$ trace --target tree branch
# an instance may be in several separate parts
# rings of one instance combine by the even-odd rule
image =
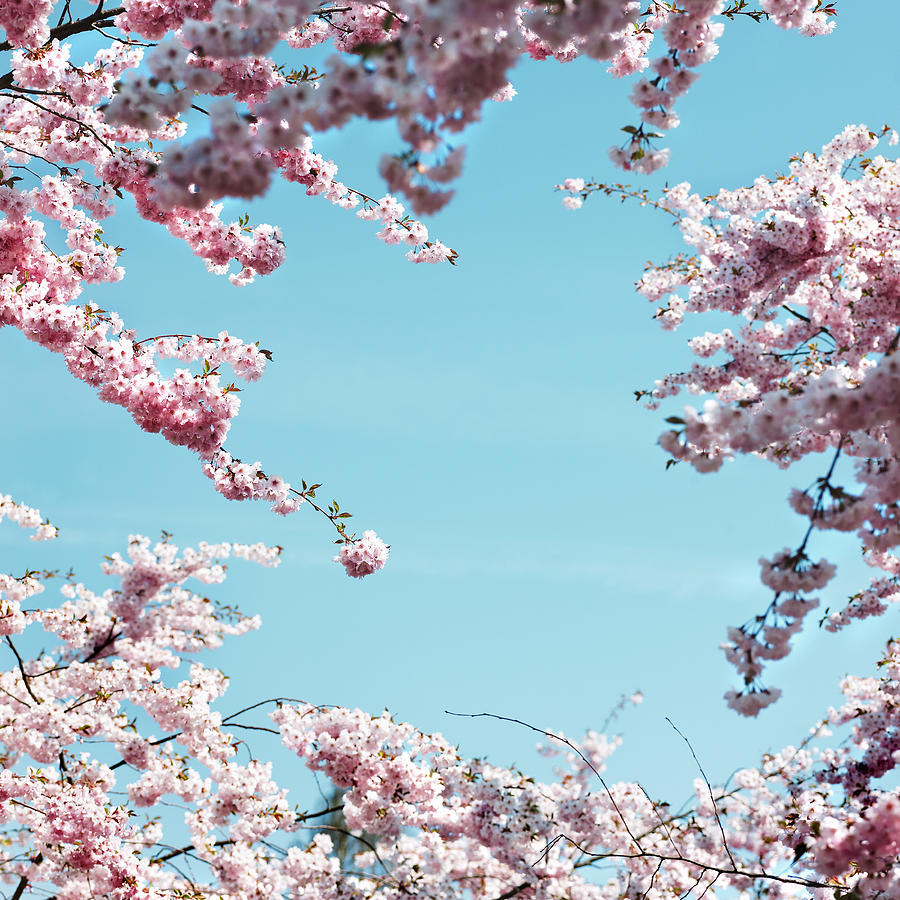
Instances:
[[[23,659],[13,644],[9,636],[7,634],[5,637],[6,642],[16,657],[18,667],[22,676],[23,683],[28,693],[37,704],[41,704],[42,700],[36,696],[31,687],[29,681],[29,676],[25,671]]]
[[[96,25],[107,27],[113,24],[111,20],[118,15],[125,12],[125,7],[121,6],[105,11],[101,5],[95,12],[81,19],[64,24],[51,29],[49,40],[63,40],[73,35],[91,30]],[[0,44],[0,51],[7,51],[14,48],[9,41],[5,41]],[[4,78],[11,77],[11,74],[0,79],[0,87]]]
[[[484,712],[475,714],[471,713],[459,713],[445,710],[446,714],[459,717],[486,717],[521,725],[529,729],[566,745],[572,749],[591,770],[598,779],[603,787],[628,836],[639,850],[643,850],[639,839],[635,836],[630,827],[606,782],[595,767],[579,748],[566,738],[525,722],[521,720],[496,714]]]
[[[198,849],[192,844],[179,849],[175,849],[168,853],[163,855],[154,857],[149,860],[151,864],[165,862],[182,855],[188,854],[192,851]],[[234,844],[233,839],[224,839],[215,842],[213,846],[218,847]]]
[[[667,715],[665,719],[687,745],[707,787],[708,793],[713,806],[713,813],[721,835],[724,848],[730,862],[734,871],[737,871],[737,866],[734,858],[728,846],[726,834],[716,805],[716,801],[711,784],[689,740],[672,721]],[[681,855],[681,851],[676,847],[676,851]]]

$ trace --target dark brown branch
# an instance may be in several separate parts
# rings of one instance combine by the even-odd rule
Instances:
[[[834,888],[834,885],[798,877],[776,875],[771,873],[740,869],[731,869],[689,859],[682,856],[668,856],[651,851],[644,851],[630,854],[610,852],[592,854],[582,848],[570,839],[564,838],[583,853],[597,859],[634,859],[647,858],[661,860],[665,862],[676,862],[699,868],[705,871],[727,876],[737,876],[755,881],[773,881],[785,884],[797,885],[808,888]]]
[[[638,786],[649,803],[659,822],[659,827],[661,827],[676,853],[681,854],[681,850],[677,845],[667,824],[660,813],[656,802],[650,796],[642,785],[638,782]],[[712,802],[715,804],[715,797]]]
[[[11,896],[10,900],[19,900],[23,894],[25,889],[29,883],[27,878],[23,875],[15,888],[14,892]],[[32,865],[38,865],[43,861],[43,857],[42,853],[38,853],[36,857],[31,860]]]
[[[321,831],[332,831],[354,839],[371,851],[377,862],[381,865],[390,881],[400,890],[404,893],[410,893],[403,883],[395,877],[380,855],[376,846],[364,836],[350,831],[335,825],[325,825],[323,826],[312,826]]]
[[[111,627],[107,636],[100,644],[96,645],[89,655],[82,660],[82,663],[86,663],[96,658],[99,654],[113,643],[120,635],[120,633],[114,633],[115,622]]]
[[[786,304],[782,304],[782,307],[789,313],[799,319],[806,322],[811,324],[811,319],[807,316],[803,314],[798,312]]]
[[[21,704],[27,708],[31,708],[30,704],[1,687],[0,688],[0,692],[1,692],[17,702]]]
[[[897,350],[898,344],[900,341],[900,329],[899,327],[885,353],[886,356],[891,355]]]
[[[714,885],[722,873],[720,872],[715,874],[715,876],[706,886],[696,900],[701,900],[706,894]]]
[[[157,44],[152,42],[146,42],[123,38],[105,31],[101,25],[94,25],[92,30],[111,40],[122,44],[126,46],[138,46],[150,48],[157,46]]]
[[[509,900],[513,897],[532,886],[531,883],[524,882],[508,890],[494,900]]]
[[[25,876],[21,876],[19,881],[10,899],[11,900],[19,900],[24,892],[29,883],[28,880]]]
[[[25,671],[23,659],[13,644],[9,636],[6,634],[5,639],[7,644],[15,655],[25,688],[34,701],[38,704],[42,703],[41,699],[36,696],[31,687],[29,681],[30,676]]]
[[[157,856],[150,859],[150,863],[157,863],[166,862],[181,855],[188,854],[197,848],[192,844],[179,849],[175,849],[168,853],[161,856]],[[214,846],[219,847],[233,844],[235,842],[231,839],[225,839],[215,842]]]
[[[149,742],[149,746],[159,746],[175,739],[182,733],[179,732],[172,735]],[[112,770],[116,769],[128,764],[125,760],[120,760],[120,761],[110,766],[111,771]]]
[[[312,813],[308,813],[298,816],[299,819],[303,821],[319,817],[343,810],[343,804],[339,804],[323,810]]]
[[[115,624],[113,625],[108,635],[104,640],[94,647],[90,654],[83,659],[81,663],[86,663],[91,661],[105,649],[115,642],[121,633],[114,633]],[[58,671],[62,671],[69,668],[68,664],[58,665],[40,672],[30,675],[29,678],[37,678]]]
[[[65,709],[64,712],[68,713],[82,705],[92,702],[102,702],[114,694],[125,692],[121,689],[116,689],[104,697],[100,695],[92,696],[82,699],[80,699]]]
[[[826,490],[830,484],[830,480],[834,472],[842,450],[843,445],[847,436],[842,434],[827,472],[825,476],[819,480],[819,487],[809,525],[802,541],[795,555],[805,554],[805,550],[815,525],[815,520],[822,515],[822,509]]]
[[[57,28],[61,27],[67,17],[70,24],[73,21],[70,10],[71,0],[65,0],[64,6],[61,12],[56,26]]]
[[[89,31],[96,25],[107,27],[113,24],[111,20],[118,15],[125,12],[125,7],[121,6],[105,11],[101,5],[95,12],[81,19],[64,24],[51,29],[49,40],[63,40],[73,35]],[[0,44],[0,51],[7,51],[13,49],[9,41],[5,41]],[[2,79],[0,79],[0,85],[2,85]]]

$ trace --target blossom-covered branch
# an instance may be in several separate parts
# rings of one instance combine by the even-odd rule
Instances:
[[[742,675],[744,686],[727,694],[730,706],[753,716],[781,693],[758,682],[764,661],[784,658],[806,614],[820,602],[807,594],[824,587],[836,570],[825,560],[813,562],[806,550],[815,530],[833,530],[856,533],[868,564],[883,573],[836,611],[827,611],[821,623],[834,631],[857,619],[881,613],[900,598],[900,557],[900,433],[897,416],[900,382],[898,268],[900,257],[900,161],[877,152],[879,143],[898,144],[896,130],[850,126],[816,153],[794,157],[787,174],[758,180],[749,187],[700,198],[685,183],[669,189],[656,204],[676,216],[685,242],[694,249],[662,265],[648,265],[637,290],[658,307],[655,317],[667,330],[680,327],[689,313],[727,312],[743,320],[741,327],[696,335],[688,343],[699,360],[689,370],[666,375],[649,391],[639,391],[653,408],[684,390],[708,397],[701,411],[690,407],[666,420],[673,426],[659,438],[671,461],[685,461],[701,472],[715,471],[733,454],[753,453],[785,467],[811,454],[831,452],[830,465],[808,490],[791,493],[790,506],[809,521],[801,544],[762,561],[763,581],[776,595],[766,610],[740,628],[730,628],[726,654]],[[622,186],[569,181],[559,187],[579,202],[595,192],[649,199]],[[853,486],[839,484],[837,466],[841,459],[856,460]]]
[[[307,894],[388,900],[416,894],[436,900],[583,897],[587,900],[656,900],[702,893],[715,897],[756,890],[775,900],[891,897],[900,887],[894,861],[900,848],[899,792],[873,783],[898,767],[896,698],[900,677],[897,643],[889,645],[878,679],[846,679],[846,706],[830,715],[834,726],[851,725],[850,740],[834,751],[822,722],[796,746],[765,757],[760,766],[740,769],[729,786],[710,783],[702,769],[689,804],[680,810],[651,799],[638,782],[608,782],[603,771],[622,739],[590,731],[578,741],[528,724],[548,742],[542,752],[561,757],[554,777],[541,783],[519,770],[464,757],[444,738],[379,715],[276,696],[223,715],[218,709],[229,679],[195,658],[258,626],[260,621],[190,590],[189,579],[209,586],[223,580],[228,555],[271,566],[280,562],[278,549],[255,545],[205,544],[179,552],[166,535],[159,543],[133,536],[126,556],[111,554],[102,568],[119,586],[100,592],[66,579],[61,605],[26,606],[50,576],[0,579],[0,625],[11,666],[0,674],[0,878],[20,897],[32,889],[69,900],[136,898],[292,897]],[[270,764],[255,757],[239,763],[238,748],[251,749],[235,730],[267,740],[277,736],[312,772],[330,779],[342,799],[312,812],[291,804]],[[175,801],[184,809],[188,840],[155,812],[160,803]],[[54,636],[55,643],[33,657],[22,651],[32,629]],[[343,853],[329,835],[357,835],[360,852]]]

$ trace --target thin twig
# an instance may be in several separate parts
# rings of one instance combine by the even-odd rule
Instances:
[[[608,851],[601,853],[592,853],[567,836],[562,835],[563,839],[582,853],[595,859],[639,859],[644,858],[661,859],[665,862],[673,862],[685,864],[730,877],[735,875],[755,881],[763,881],[768,880],[786,884],[791,884],[809,888],[833,888],[834,885],[809,879],[740,869],[727,869],[719,866],[690,859],[680,856],[668,856],[652,851],[643,851],[631,854]]]
[[[104,140],[92,126],[78,119],[56,110],[49,108],[26,96],[15,93],[11,94],[4,93],[0,93],[1,96],[16,100],[20,100],[29,103],[51,115],[70,122],[91,133],[102,146],[111,154],[115,153],[113,147]]]
[[[16,658],[19,670],[20,670],[25,688],[37,705],[43,702],[33,691],[29,682],[29,676],[25,671],[23,659],[13,644],[9,635],[5,635],[5,640],[8,645],[14,654]]]
[[[230,723],[230,727],[251,730],[261,731],[277,735],[281,734],[278,730],[270,728],[264,726],[246,725],[238,723]]]
[[[223,723],[230,722],[230,720],[242,714],[269,703],[285,703],[283,702],[307,704],[307,701],[301,699],[285,697],[276,697],[260,701],[244,708],[230,715],[223,719]],[[317,709],[322,709],[327,707],[318,706]]]
[[[0,692],[5,694],[12,699],[18,702],[27,708],[31,708],[30,704],[8,691],[4,688],[0,687]]]
[[[607,794],[626,831],[633,842],[639,849],[643,849],[639,841],[632,832],[619,807],[609,787],[598,771],[590,761],[572,742],[565,738],[530,724],[518,719],[485,712],[475,714],[457,713],[445,710],[446,714],[461,717],[488,717],[521,725],[535,732],[567,745],[575,752],[597,777]]]
[[[825,475],[820,481],[819,491],[814,506],[813,512],[810,518],[810,523],[802,541],[796,553],[798,555],[804,553],[807,544],[813,530],[815,520],[821,514],[822,502],[824,498],[824,494],[829,484],[842,450],[846,435],[842,434],[840,438],[830,465]]]
[[[721,872],[717,872],[712,880],[706,886],[696,900],[701,900],[712,887],[721,875]]]
[[[737,871],[737,866],[735,861],[728,846],[726,835],[717,807],[711,784],[689,740],[672,721],[667,715],[666,720],[676,732],[685,741],[700,772],[706,784],[713,807],[713,812],[721,834],[724,847],[727,855],[732,865],[734,871]]]

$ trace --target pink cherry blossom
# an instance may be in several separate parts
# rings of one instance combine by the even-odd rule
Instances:
[[[339,553],[333,560],[343,565],[348,575],[359,578],[369,575],[384,567],[389,555],[389,548],[372,530],[368,530],[363,533],[362,538],[343,544]]]
[[[697,777],[684,813],[671,816],[635,782],[606,782],[606,766],[623,739],[590,730],[578,740],[536,727],[558,764],[551,778],[540,782],[521,771],[462,756],[450,740],[380,714],[272,697],[238,710],[226,705],[227,677],[195,657],[260,626],[259,619],[216,604],[213,587],[224,579],[229,555],[272,567],[280,562],[280,548],[223,543],[179,550],[171,541],[131,536],[125,553],[112,553],[101,568],[117,587],[99,592],[71,579],[61,584],[62,603],[27,609],[24,602],[53,582],[53,573],[0,577],[0,621],[11,668],[0,672],[0,828],[4,836],[2,879],[13,893],[47,888],[62,898],[201,897],[295,896],[312,892],[386,900],[417,891],[438,899],[469,893],[477,900],[530,891],[541,900],[562,896],[631,900],[638,891],[676,897],[701,884],[725,893],[754,891],[782,900],[831,897],[833,886],[864,900],[893,896],[899,887],[895,862],[900,848],[900,801],[897,790],[874,783],[900,766],[896,696],[900,690],[900,644],[892,641],[879,665],[879,678],[845,678],[845,706],[828,714],[829,726],[850,732],[837,746],[822,721],[801,741],[736,772],[727,787]],[[247,756],[247,731],[274,732],[311,772],[335,785],[336,806],[306,812],[293,805],[273,763]],[[752,716],[775,699],[776,689],[732,695],[734,708]],[[360,836],[351,866],[332,841],[328,827]],[[4,499],[6,517],[31,524],[36,512]],[[183,810],[185,833],[169,817],[154,814],[162,804]],[[18,646],[39,646],[20,634],[40,629],[42,650],[32,658]],[[585,859],[605,865],[602,882],[585,872]],[[624,695],[608,719],[644,695]],[[376,554],[382,543],[369,531],[360,539]],[[252,717],[267,710],[273,729]],[[784,553],[766,564],[786,568]],[[339,824],[316,830],[337,814]]]

